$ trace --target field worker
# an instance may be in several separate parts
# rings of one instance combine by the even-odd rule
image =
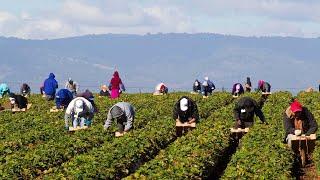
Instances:
[[[125,88],[123,83],[120,77],[119,78],[119,74],[118,71],[115,71],[111,80],[110,81],[109,88],[111,91],[111,99],[115,99],[119,97],[122,91],[125,91]]]
[[[158,84],[155,88],[155,92],[154,93],[155,95],[166,94],[168,93],[168,87],[162,82]]]
[[[237,83],[233,85],[232,91],[232,95],[237,96],[242,95],[240,94],[244,94],[244,90],[243,86],[239,83]]]
[[[262,80],[259,80],[258,83],[258,90],[263,92],[264,93],[270,93],[271,91],[271,85],[269,83]]]
[[[101,86],[101,90],[100,91],[99,96],[103,96],[110,97],[110,95],[108,87],[106,85],[102,85],[104,86]]]
[[[251,92],[252,86],[252,84],[250,78],[251,77],[247,77],[247,81],[245,85],[245,91],[247,92]]]
[[[197,78],[193,84],[193,92],[200,93],[201,91],[201,85],[200,80],[199,82]]]
[[[261,110],[261,108],[255,100],[249,97],[243,97],[235,104],[234,113],[234,117],[236,121],[235,128],[243,128],[241,129],[247,128],[252,126],[254,122],[254,114],[256,114],[262,122],[263,123],[267,124],[263,113]]]
[[[20,89],[20,91],[21,95],[22,95],[26,97],[26,96],[30,96],[31,90],[30,86],[28,84],[24,83],[23,83]]]
[[[135,112],[134,108],[130,103],[124,102],[119,102],[117,103],[111,107],[107,115],[107,118],[105,122],[104,129],[106,130],[111,126],[113,118],[116,122],[118,126],[118,132],[116,132],[116,134],[118,133],[121,135],[122,135],[131,130],[132,128],[133,130],[133,125],[135,116]]]
[[[303,107],[296,99],[295,101],[291,103],[289,107],[285,110],[284,117],[284,125],[286,141],[288,144],[290,148],[291,146],[291,139],[293,135],[297,135],[298,136],[304,134],[307,136],[316,133],[317,129],[318,129],[318,125],[314,118],[313,114],[305,107]]]
[[[14,93],[10,93],[9,96],[10,103],[12,108],[14,108],[14,106],[16,106],[20,109],[27,108],[28,102],[27,98],[21,95],[15,95]]]
[[[67,108],[67,107],[72,100],[73,98],[73,94],[67,89],[61,89],[57,92],[55,100],[57,110],[58,109]]]
[[[73,78],[68,78],[68,80],[65,85],[65,89],[68,89],[75,97],[77,93],[79,88],[78,83],[75,82],[71,79]]]
[[[68,130],[69,130],[69,121],[72,120],[73,128],[76,128],[80,123],[80,126],[81,128],[86,125],[87,126],[91,126],[92,120],[94,116],[94,109],[91,103],[86,99],[82,97],[77,97],[70,102],[66,110],[65,117],[65,129]]]
[[[178,100],[174,106],[173,113],[173,119],[177,120],[176,121],[176,124],[182,124],[186,123],[188,124],[197,123],[199,120],[199,115],[197,106],[195,102],[190,98],[186,96],[183,96]],[[182,136],[184,128],[179,126],[176,126],[176,136],[178,137]],[[190,129],[194,129],[192,128],[188,128],[188,130]]]
[[[49,100],[53,100],[55,98],[56,90],[58,87],[58,83],[55,79],[55,75],[52,73],[50,73],[48,78],[45,80],[44,85],[44,92],[46,96],[46,99]]]
[[[98,112],[98,109],[94,101],[94,96],[92,92],[90,90],[86,89],[85,92],[77,94],[77,97],[82,97],[86,99],[91,103],[94,108],[94,111],[97,112]]]
[[[205,76],[204,81],[202,84],[202,93],[204,96],[208,96],[209,94],[213,94],[212,93],[215,89],[215,85],[210,81],[208,77],[206,77]]]
[[[1,99],[4,95],[9,94],[10,94],[10,90],[7,84],[3,83],[1,84],[0,85],[0,97]]]

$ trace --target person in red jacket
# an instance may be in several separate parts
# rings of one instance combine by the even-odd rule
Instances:
[[[109,89],[111,90],[111,99],[115,99],[119,97],[121,92],[126,90],[125,89],[125,88],[121,79],[119,76],[119,75],[118,71],[115,71],[109,85]]]

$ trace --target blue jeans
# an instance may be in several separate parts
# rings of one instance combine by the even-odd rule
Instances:
[[[82,127],[86,124],[85,123],[86,119],[83,117],[79,117],[77,118],[73,118],[73,126],[75,129],[78,125],[79,123],[81,128]]]

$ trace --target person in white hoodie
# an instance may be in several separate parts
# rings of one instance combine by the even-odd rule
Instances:
[[[65,117],[65,129],[68,130],[69,130],[69,121],[72,120],[73,128],[76,128],[80,123],[80,126],[81,128],[85,126],[91,126],[92,120],[94,116],[94,108],[90,102],[86,99],[82,97],[77,97],[70,102],[66,110]]]

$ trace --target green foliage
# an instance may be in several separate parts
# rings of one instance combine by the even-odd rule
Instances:
[[[291,99],[291,94],[284,92],[280,92],[274,94],[269,97],[263,109],[268,125],[255,124],[245,136],[241,140],[241,146],[232,157],[224,174],[222,179],[287,179],[291,177],[290,169],[292,168],[293,162],[292,154],[291,153],[282,142],[284,137],[284,129],[282,124],[283,120],[283,113],[288,106]]]

